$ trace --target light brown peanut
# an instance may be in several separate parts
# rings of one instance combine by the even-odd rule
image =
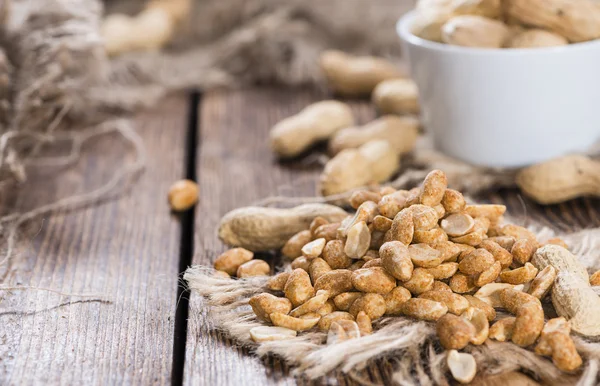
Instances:
[[[401,242],[406,245],[408,245],[413,241],[414,231],[413,212],[408,208],[402,210],[395,216],[391,227],[389,231],[391,239]]]
[[[309,230],[313,239],[317,239],[320,237],[315,237],[315,235],[316,229],[323,225],[327,225],[330,222],[322,217],[319,216],[314,218],[309,227]]]
[[[327,241],[323,238],[319,238],[308,243],[303,246],[301,250],[303,256],[307,257],[308,259],[312,259],[316,258],[320,256]]]
[[[489,283],[480,288],[474,295],[475,297],[488,304],[494,308],[498,308],[503,307],[502,303],[500,300],[500,291],[507,289],[519,289],[523,286],[515,286],[511,284],[505,283]]]
[[[324,290],[329,291],[329,297],[331,298],[343,292],[348,292],[353,290],[352,281],[352,271],[344,269],[339,269],[327,272],[319,277],[319,278],[315,283],[315,291]]]
[[[350,228],[344,249],[344,253],[351,258],[358,259],[365,255],[369,248],[371,239],[371,234],[369,229],[367,225],[363,220]]]
[[[548,321],[542,331],[540,339],[535,351],[539,355],[551,356],[556,367],[563,371],[573,371],[577,369],[581,366],[583,361],[577,351],[574,343],[570,335],[570,327],[568,322],[563,318],[556,318]]]
[[[224,271],[221,271],[215,270],[212,276],[216,278],[228,279],[232,277],[226,272]]]
[[[438,280],[434,280],[434,282],[431,289],[433,291],[443,291],[452,292],[452,290],[449,286],[449,285],[442,281]]]
[[[438,267],[442,263],[443,259],[442,254],[437,250],[433,248],[426,244],[413,244],[408,246],[408,253],[411,260],[414,266],[425,268],[429,268]]]
[[[334,297],[333,300],[337,309],[343,311],[348,311],[353,302],[357,299],[362,296],[362,292],[343,292]]]
[[[469,322],[474,326],[475,330],[475,334],[471,338],[470,343],[475,345],[479,345],[483,344],[488,337],[489,333],[489,324],[486,313],[482,310],[478,308],[474,307],[470,307],[460,316]]]
[[[521,32],[510,38],[506,46],[508,48],[526,48],[549,47],[563,46],[569,44],[568,40],[562,36],[552,32],[541,29],[530,29]]]
[[[412,277],[408,280],[402,283],[403,286],[410,291],[413,295],[418,295],[424,292],[431,290],[433,285],[434,279],[433,275],[429,273],[426,269],[422,268],[414,268]]]
[[[304,230],[297,233],[288,240],[283,247],[281,251],[283,255],[291,259],[294,259],[302,255],[302,247],[311,241],[312,237],[310,230]]]
[[[525,347],[534,343],[540,334],[544,325],[544,313],[539,299],[529,294],[511,289],[503,289],[499,294],[502,305],[510,312],[516,316],[512,337],[512,342],[520,346]]]
[[[501,227],[501,234],[505,236],[510,236],[515,238],[516,240],[521,239],[527,239],[532,241],[537,245],[537,239],[535,234],[531,231],[526,228],[517,225],[511,224],[507,224]]]
[[[325,303],[322,307],[314,312],[322,317],[323,317],[337,310],[336,309],[334,302],[330,299],[325,302]]]
[[[301,305],[295,308],[289,312],[289,316],[298,317],[310,313],[315,312],[324,306],[328,299],[329,295],[327,291],[318,291],[315,296],[305,302]]]
[[[410,316],[422,320],[433,321],[437,320],[443,316],[448,312],[447,306],[442,303],[433,300],[421,298],[411,298],[402,304],[401,311],[404,315]]]
[[[356,318],[356,322],[358,326],[360,333],[361,337],[362,336],[370,335],[373,332],[372,323],[370,318],[364,311],[360,311],[357,315]]]
[[[474,218],[481,218],[479,217],[487,218],[491,224],[495,224],[501,219],[503,215],[506,211],[506,205],[486,204],[481,204],[479,205],[467,205],[465,208],[465,212]]]
[[[428,272],[433,275],[434,279],[439,280],[447,279],[453,276],[457,272],[458,268],[458,263],[454,262],[449,262],[447,263],[443,263],[435,267],[431,268],[427,268]]]
[[[422,230],[429,230],[437,226],[438,220],[438,215],[435,209],[429,206],[418,204],[410,206],[409,210],[413,212],[413,222],[415,231]]]
[[[349,200],[350,205],[355,209],[358,209],[364,202],[371,201],[377,203],[381,200],[382,196],[379,192],[376,192],[368,190],[358,190],[353,192]]]
[[[259,343],[271,341],[284,340],[290,339],[296,337],[297,333],[295,330],[288,329],[283,327],[265,326],[259,326],[251,328],[250,333],[251,338],[254,342]]]
[[[463,15],[454,17],[447,21],[442,27],[442,41],[449,44],[469,47],[488,48],[501,48],[510,35],[510,31],[508,27],[500,21],[480,16],[470,15]]]
[[[398,286],[396,287],[390,292],[384,295],[385,306],[386,308],[385,315],[401,315],[401,307],[404,302],[411,298],[411,293],[406,288]]]
[[[527,283],[533,280],[537,276],[538,270],[531,263],[527,262],[524,266],[519,268],[507,271],[501,273],[500,276],[501,281],[507,283],[516,285],[521,284]]]
[[[557,245],[561,246],[566,249],[570,249],[569,248],[567,244],[563,239],[557,237],[547,240],[544,244],[544,245],[549,244]]]
[[[488,240],[483,240],[479,246],[481,248],[483,248],[492,254],[493,258],[498,262],[500,262],[502,268],[507,268],[513,263],[513,258],[512,254],[496,242],[490,239],[486,239]]]
[[[537,248],[535,242],[529,239],[518,239],[514,244],[511,250],[514,260],[518,261],[519,263],[524,264],[530,261],[533,254]]]
[[[493,255],[485,249],[479,248],[468,254],[460,261],[459,266],[459,270],[463,273],[469,275],[473,275],[480,274],[494,264],[495,261]]]
[[[422,186],[420,197],[420,203],[424,205],[430,206],[434,206],[440,203],[444,195],[445,191],[447,187],[447,179],[446,174],[439,170],[433,170],[426,176]]]
[[[535,297],[539,299],[543,299],[547,295],[551,288],[557,276],[557,271],[553,266],[549,265],[543,269],[539,272],[532,282],[529,288],[528,293]]]
[[[478,298],[474,296],[470,295],[463,295],[467,300],[471,306],[479,309],[483,311],[486,315],[489,322],[492,322],[496,317],[496,311],[492,306]]]
[[[589,282],[591,286],[600,286],[600,271],[595,271],[589,278]]]
[[[498,321],[491,326],[489,332],[489,338],[502,342],[506,341],[511,340],[516,318],[514,317],[508,317]]]
[[[269,322],[271,321],[269,316],[271,313],[278,312],[284,314],[288,314],[292,308],[291,302],[286,298],[280,298],[268,293],[264,293],[255,295],[249,299],[249,304],[258,318],[265,321]]]
[[[395,278],[401,281],[407,281],[413,276],[413,264],[410,258],[409,251],[405,245],[398,241],[392,241],[383,244],[379,251],[379,255],[381,256],[381,261],[383,268]]]
[[[297,318],[277,312],[269,314],[271,321],[275,326],[287,328],[296,331],[303,331],[308,330],[317,325],[320,320],[320,316],[317,315],[305,314],[311,316],[304,318]]]
[[[371,320],[375,320],[383,316],[386,310],[386,305],[383,296],[379,294],[373,293],[365,293],[364,295],[354,301],[350,307],[349,312],[352,316],[356,317],[359,312],[363,311],[369,316]]]
[[[301,269],[307,272],[308,272],[311,262],[310,260],[303,256],[300,256],[292,261],[291,266],[293,270],[297,269]]]
[[[452,314],[446,314],[439,318],[436,324],[436,332],[442,346],[448,350],[455,349],[460,350],[467,346],[472,338],[475,334],[475,328],[468,320]]]
[[[347,312],[339,311],[335,311],[331,313],[322,317],[318,323],[318,327],[321,331],[325,332],[329,330],[332,323],[337,321],[344,320],[354,321],[354,317]]]
[[[479,246],[486,236],[484,231],[477,230],[466,234],[462,236],[454,237],[450,238],[451,241],[460,244],[465,244],[476,247]]]
[[[290,272],[282,272],[272,277],[271,277],[267,283],[267,288],[268,288],[273,291],[283,291],[283,290],[288,279],[290,275]]]
[[[173,211],[184,211],[190,209],[198,202],[199,188],[195,182],[190,180],[181,180],[174,183],[170,188],[168,194],[168,200]]]
[[[472,231],[475,225],[475,222],[472,217],[467,214],[463,213],[454,213],[445,218],[441,220],[440,225],[444,232],[446,232],[448,236],[455,237],[462,236]]]
[[[381,215],[386,217],[392,219],[403,209],[409,206],[408,199],[410,194],[409,191],[403,190],[398,190],[398,191],[385,195],[381,199],[378,203],[378,210]]]
[[[291,301],[293,306],[296,307],[302,304],[314,296],[315,291],[313,287],[308,273],[304,270],[298,268],[293,270],[290,274],[288,279],[284,287],[284,295]]]
[[[428,299],[440,302],[447,306],[449,312],[456,315],[462,315],[470,306],[469,302],[462,296],[451,292],[443,291],[436,291],[430,290],[419,295],[419,299],[420,298]]]
[[[236,276],[239,278],[244,278],[258,276],[262,276],[269,275],[271,270],[269,264],[263,260],[257,260],[252,260],[245,263],[239,266],[237,270]]]
[[[441,228],[437,227],[430,230],[415,230],[413,236],[413,243],[421,243],[434,245],[448,240],[448,236]]]
[[[450,214],[462,212],[466,206],[466,201],[461,193],[455,190],[451,189],[446,189],[442,198],[441,204],[442,204],[444,208],[446,213]]]
[[[456,262],[457,258],[461,253],[461,247],[454,243],[450,241],[442,241],[432,246],[441,253],[443,263],[444,262]]]
[[[332,270],[332,269],[323,258],[317,258],[312,260],[308,271],[311,278],[312,283],[316,283],[316,282],[323,274]]]
[[[383,114],[396,114],[400,115],[407,114],[418,114],[420,110],[418,99],[418,89],[416,84],[410,79],[391,79],[380,82],[373,91],[372,96],[372,101],[378,110]]]
[[[516,240],[514,237],[508,236],[494,236],[496,237],[491,237],[483,242],[482,243],[482,248],[484,243],[488,241],[492,241],[496,243],[501,247],[507,251],[511,250]],[[489,251],[493,253],[491,250]]]
[[[344,221],[340,228],[341,234],[346,237],[352,227],[361,222],[365,222],[366,224],[370,224],[378,213],[378,207],[376,203],[371,201],[365,201],[358,207],[355,213],[350,220]]]
[[[324,238],[328,242],[332,240],[336,240],[338,235],[338,230],[340,226],[340,222],[331,223],[322,225],[315,229],[314,234],[314,238]]]
[[[462,294],[470,292],[475,289],[474,282],[473,278],[460,272],[458,272],[451,278],[449,282],[449,286],[453,292],[457,293]]]
[[[214,267],[216,270],[223,271],[231,275],[236,275],[239,267],[243,264],[252,260],[254,255],[253,252],[247,250],[243,248],[234,248],[227,251],[222,254],[216,259],[214,263]]]
[[[349,267],[352,263],[352,259],[344,253],[344,245],[343,241],[339,240],[331,240],[326,244],[322,253],[322,257],[329,265],[333,269],[344,269]]]
[[[380,267],[373,267],[371,268],[362,268],[357,270],[352,273],[352,284],[355,289],[363,292],[385,294],[391,291],[396,286],[396,282],[395,278],[386,272],[384,268]]]

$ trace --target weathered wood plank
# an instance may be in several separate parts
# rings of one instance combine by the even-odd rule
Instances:
[[[187,99],[184,95],[169,98],[151,112],[142,113],[136,120],[136,126],[146,145],[147,169],[130,193],[121,198],[71,213],[57,213],[34,221],[25,229],[18,256],[14,258],[3,285],[44,287],[75,294],[96,293],[95,300],[64,296],[54,293],[36,290],[0,292],[0,379],[2,384],[168,384],[171,378],[174,322],[178,276],[180,226],[177,217],[170,215],[165,196],[170,184],[183,176]],[[26,210],[68,195],[87,192],[101,186],[113,176],[116,169],[132,161],[130,151],[116,135],[106,135],[86,146],[81,161],[61,174],[49,174],[45,171],[34,174],[18,194],[17,207]]]

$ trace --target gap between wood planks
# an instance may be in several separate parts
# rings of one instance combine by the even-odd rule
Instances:
[[[179,386],[183,384],[189,310],[189,292],[181,278],[177,293],[177,306],[175,315],[173,351],[172,386]],[[197,181],[196,161],[198,156],[200,133],[200,111],[201,93],[193,91],[188,98],[188,119],[185,146],[185,178],[190,180]],[[181,277],[187,268],[191,265],[194,251],[194,232],[195,214],[193,208],[181,214],[181,228],[179,266],[178,270]]]

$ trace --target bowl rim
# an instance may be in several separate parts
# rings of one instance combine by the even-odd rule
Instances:
[[[509,49],[503,48],[484,48],[468,47],[453,45],[427,40],[419,37],[413,34],[410,29],[410,25],[416,13],[414,10],[403,15],[396,24],[396,31],[401,39],[410,44],[437,51],[459,54],[495,56],[551,55],[593,49],[600,49],[600,39],[577,43],[572,43],[564,46],[529,48],[513,48]]]

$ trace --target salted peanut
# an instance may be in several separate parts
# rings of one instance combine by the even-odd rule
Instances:
[[[352,259],[345,254],[344,249],[344,245],[343,241],[339,240],[330,240],[325,246],[321,255],[323,259],[333,269],[344,269],[349,267],[352,263]]]
[[[275,312],[269,315],[269,316],[273,325],[281,327],[288,328],[295,331],[303,331],[308,330],[312,328],[317,325],[321,318],[319,315],[314,314],[309,317],[302,318],[298,318],[283,314],[284,313]]]
[[[262,260],[251,260],[239,266],[236,274],[238,278],[244,278],[258,276],[262,276],[269,275],[271,270],[269,264]]]
[[[385,301],[382,295],[374,293],[365,293],[364,295],[354,301],[350,307],[349,311],[352,316],[356,317],[359,312],[363,311],[373,320],[377,319],[384,315],[386,308]]]
[[[505,48],[528,48],[549,47],[562,46],[570,44],[567,39],[560,35],[552,32],[541,29],[530,29],[517,34],[510,39]]]
[[[332,323],[341,320],[347,320],[354,321],[354,317],[347,312],[341,311],[335,311],[331,313],[322,317],[318,323],[318,329],[324,332],[328,331]]]
[[[379,189],[379,193],[383,198],[383,196],[394,193],[398,190],[391,186],[383,186]]]
[[[326,315],[330,314],[335,311],[336,311],[336,309],[335,305],[331,299],[326,301],[324,305],[314,312],[317,314],[321,316],[322,317]]]
[[[495,322],[490,328],[488,338],[496,340],[502,342],[509,341],[512,337],[513,331],[516,319],[515,317],[508,317]]]
[[[257,343],[272,341],[285,340],[290,339],[296,337],[297,333],[295,330],[290,329],[282,327],[266,326],[258,326],[251,329],[249,333],[252,340]]]
[[[349,338],[344,329],[338,322],[332,322],[328,330],[327,335],[327,339],[326,344],[329,345],[336,344],[342,342],[347,341]]]
[[[399,241],[406,245],[410,244],[413,240],[414,232],[413,212],[408,208],[402,210],[395,216],[391,227],[389,231],[391,239],[394,240]]]
[[[534,279],[538,272],[537,268],[534,267],[531,263],[527,262],[524,266],[516,269],[506,271],[501,273],[500,276],[501,281],[506,283],[513,284],[522,284],[530,282]]]
[[[329,221],[321,216],[316,216],[310,224],[309,229],[313,238],[314,238],[314,234],[317,228],[323,225],[329,224]]]
[[[352,271],[344,269],[340,269],[327,272],[320,277],[315,283],[315,291],[324,290],[329,291],[329,297],[331,298],[343,292],[348,292],[353,290],[352,279]]]
[[[494,282],[498,277],[501,273],[502,268],[500,263],[501,262],[497,261],[488,268],[479,274],[476,278],[474,283],[477,287],[481,287],[487,284]]]
[[[505,224],[501,229],[502,235],[514,237],[516,240],[523,239],[528,239],[534,241],[537,247],[537,238],[534,233],[527,229],[523,227],[517,225],[511,224]]]
[[[398,190],[398,191],[385,195],[381,199],[378,203],[378,210],[381,215],[386,217],[392,219],[403,209],[409,206],[408,199],[410,193],[406,190]]]
[[[198,202],[199,190],[198,184],[190,180],[179,180],[170,187],[168,194],[168,200],[173,211],[184,211],[190,209]]]
[[[437,301],[442,303],[446,305],[449,312],[456,315],[460,315],[468,309],[470,305],[468,301],[462,296],[451,292],[443,291],[436,291],[430,290],[419,295],[419,298],[423,298]]]
[[[352,271],[356,271],[357,269],[361,269],[366,263],[366,261],[364,260],[359,260],[357,261],[356,261],[348,267],[348,270]]]
[[[382,196],[379,192],[375,192],[367,190],[359,190],[354,192],[353,192],[349,200],[350,205],[355,209],[356,209],[362,204],[367,201],[371,201],[377,203],[381,200]]]
[[[426,268],[431,268],[439,266],[442,262],[442,256],[440,252],[426,244],[413,244],[408,246],[408,250],[409,256],[414,266]]]
[[[466,275],[460,272],[458,272],[451,278],[449,282],[449,286],[453,292],[461,294],[470,292],[475,289],[474,282],[471,276]]]
[[[595,271],[589,278],[589,282],[591,286],[600,286],[600,271]]]
[[[446,305],[442,303],[433,300],[421,298],[412,298],[404,302],[401,308],[401,312],[405,315],[422,320],[433,321],[437,320],[447,313],[448,309]]]
[[[344,292],[339,294],[333,298],[334,303],[337,309],[343,311],[347,311],[355,300],[362,296],[362,292]]]
[[[422,243],[434,245],[448,240],[448,236],[441,228],[437,227],[430,230],[415,230],[413,237],[413,243]]]
[[[378,215],[374,217],[373,224],[375,230],[382,232],[386,232],[390,229],[391,229],[393,221],[385,216]]]
[[[511,250],[514,260],[522,264],[524,264],[531,260],[532,257],[537,248],[535,241],[528,239],[518,239],[514,244]]]
[[[267,283],[267,288],[268,288],[273,291],[283,291],[285,285],[290,275],[290,272],[282,272],[272,277],[271,277]]]
[[[457,258],[458,263],[459,262],[466,256],[470,253],[474,251],[475,251],[476,248],[470,245],[466,244],[457,243],[453,243],[459,250],[459,254]]]
[[[340,227],[344,236],[347,236],[350,231],[350,229],[360,222],[364,222],[369,225],[374,220],[375,216],[379,214],[377,203],[370,201],[365,201],[358,207],[356,212],[352,218],[348,222],[344,224]]]
[[[332,326],[330,326],[330,330],[334,324],[336,324],[340,326],[344,331],[347,338],[348,339],[353,339],[360,338],[361,334],[360,329],[356,321],[346,320],[342,319],[332,323]]]
[[[510,236],[493,236],[484,241],[492,241],[496,243],[501,247],[507,251],[511,250],[516,240],[514,237]]]
[[[461,248],[453,242],[449,241],[443,241],[433,245],[433,247],[441,253],[442,262],[456,262],[457,259],[461,252]]]
[[[300,256],[292,261],[291,266],[293,270],[297,269],[301,269],[307,272],[308,272],[311,262],[311,261],[304,256]]]
[[[551,288],[557,276],[557,271],[554,267],[549,265],[540,271],[533,280],[527,292],[533,296],[539,299],[543,299],[547,295]]]
[[[484,204],[479,205],[467,205],[464,210],[469,215],[474,218],[487,218],[491,224],[496,224],[502,217],[506,211],[506,205]]]
[[[437,170],[433,170],[426,176],[422,186],[420,197],[420,202],[421,204],[433,207],[441,202],[447,187],[447,178],[444,172]]]
[[[559,317],[548,320],[544,326],[539,340],[535,349],[536,353],[540,355],[548,355],[548,356],[552,354],[552,348],[549,344],[548,340],[546,339],[550,333],[557,332],[569,336],[571,333],[571,324],[563,317]]]
[[[314,296],[315,290],[312,285],[309,275],[305,270],[299,269],[294,269],[291,273],[284,287],[284,295],[291,301],[293,306],[296,307],[302,304]]]
[[[443,196],[441,203],[446,213],[450,214],[462,212],[466,206],[466,201],[461,193],[455,190],[451,189],[446,189]]]
[[[227,251],[222,254],[215,260],[214,264],[214,268],[219,271],[223,271],[231,275],[236,275],[238,268],[243,264],[253,259],[254,254],[250,251],[243,248],[234,248]]]
[[[369,248],[371,239],[371,234],[369,229],[367,225],[363,220],[350,228],[348,233],[348,237],[345,244],[344,251],[350,258],[358,259],[365,255]]]
[[[474,231],[477,231],[482,233],[485,239],[486,236],[487,238],[487,232],[488,232],[491,225],[491,221],[488,218],[484,217],[474,217]]]
[[[364,311],[360,311],[357,315],[356,318],[356,322],[358,326],[360,332],[360,336],[363,336],[370,335],[373,331],[371,319],[370,318]]]
[[[311,230],[304,230],[299,232],[293,236],[289,239],[281,250],[283,255],[291,259],[297,258],[302,255],[302,247],[312,240]]]
[[[352,273],[352,284],[355,289],[363,292],[385,294],[391,291],[396,286],[396,282],[395,278],[386,272],[384,268],[380,267],[374,267],[372,268],[362,268],[357,270]]]
[[[309,259],[313,259],[320,256],[325,246],[326,242],[325,238],[320,238],[310,242],[303,246],[301,250],[303,255]]]
[[[405,288],[409,290],[413,295],[419,295],[424,292],[431,290],[433,285],[434,279],[433,275],[429,273],[426,269],[422,268],[416,268],[413,270],[413,274],[411,278],[403,283],[402,284]]]
[[[375,259],[373,259],[366,262],[362,267],[362,269],[364,269],[376,267],[382,267],[382,260],[379,258]]]
[[[379,251],[379,254],[381,258],[382,267],[395,278],[401,281],[406,281],[412,278],[414,266],[409,254],[409,248],[399,241],[391,241],[382,245]]]
[[[403,287],[398,286],[388,293],[384,295],[385,306],[386,308],[385,315],[399,315],[402,313],[401,310],[402,304],[412,297],[410,291]]]
[[[552,238],[548,240],[547,240],[545,244],[543,245],[547,245],[549,244],[554,245],[558,245],[566,249],[568,249],[568,245],[565,241],[560,238]]]
[[[418,204],[412,205],[409,209],[413,214],[413,222],[415,230],[429,230],[437,226],[438,220],[438,214],[433,207]]]
[[[500,262],[502,268],[507,268],[511,265],[513,261],[513,257],[511,253],[496,242],[490,239],[487,239],[482,241],[479,247],[484,249],[491,253],[494,259],[498,262]]]
[[[466,244],[475,247],[479,246],[484,239],[486,235],[486,231],[474,231],[461,236],[455,237],[451,237],[450,240],[455,243]]]
[[[544,313],[539,299],[529,294],[511,289],[504,289],[499,292],[501,304],[510,312],[516,316],[515,324],[513,329],[512,342],[520,346],[525,347],[534,343],[540,334],[544,325]]]
[[[431,291],[441,291],[452,292],[452,290],[449,286],[449,285],[442,281],[436,280],[434,280]]]
[[[496,317],[496,311],[492,306],[476,297],[471,295],[463,295],[470,305],[472,307],[478,308],[484,312],[489,322],[492,322]]]
[[[475,297],[488,304],[494,308],[498,308],[502,307],[502,303],[500,300],[500,291],[507,289],[515,289],[516,286],[506,283],[489,283],[480,288],[474,295]]]
[[[229,273],[222,271],[218,271],[216,269],[212,275],[213,277],[218,278],[228,279],[232,277],[228,274]]]
[[[438,280],[447,279],[453,276],[457,272],[458,268],[458,263],[454,262],[449,262],[447,263],[443,263],[435,267],[431,268],[427,268],[428,272],[433,275],[434,279]]]
[[[482,248],[478,248],[464,257],[459,264],[459,270],[463,273],[469,275],[474,275],[479,274],[487,269],[494,264],[495,261],[492,254],[486,250]]]
[[[321,277],[324,273],[331,271],[332,269],[323,258],[316,258],[311,261],[311,265],[309,267],[309,274],[313,283],[317,283],[316,282],[320,276]]]
[[[325,305],[328,299],[329,295],[327,291],[318,291],[315,296],[308,300],[306,302],[290,311],[288,315],[295,317],[299,317],[308,313],[315,312]]]
[[[436,332],[442,346],[447,350],[456,349],[462,349],[468,345],[471,339],[475,334],[475,328],[468,320],[452,314],[446,314],[439,318],[436,324]]]
[[[454,213],[441,220],[440,225],[443,231],[447,233],[448,236],[455,237],[462,236],[472,231],[475,225],[475,221],[470,215],[463,213]]]
[[[460,316],[469,321],[473,325],[475,329],[475,333],[469,342],[475,345],[480,345],[484,343],[488,337],[489,333],[489,323],[485,312],[478,308],[474,307],[470,307]]]
[[[434,206],[433,208],[435,211],[439,220],[445,217],[446,216],[446,212],[444,207],[441,203],[439,204]]]
[[[315,229],[314,234],[314,238],[318,239],[319,238],[324,238],[328,242],[337,239],[338,231],[341,224],[338,222],[331,223],[322,225]]]
[[[288,314],[292,308],[291,302],[286,298],[280,298],[268,293],[260,293],[262,294],[255,295],[249,299],[249,304],[258,318],[265,321],[270,322],[269,314],[277,312],[284,314]]]
[[[539,342],[535,349],[536,354],[552,357],[554,363],[560,370],[569,372],[578,369],[582,364],[582,360],[576,349],[575,345],[570,335],[570,324],[562,317],[549,320],[543,328]]]
[[[449,350],[447,358],[447,364],[454,379],[460,383],[467,384],[471,382],[474,378],[477,372],[477,366],[476,362],[474,358],[471,354],[465,353],[460,353],[455,350]]]

